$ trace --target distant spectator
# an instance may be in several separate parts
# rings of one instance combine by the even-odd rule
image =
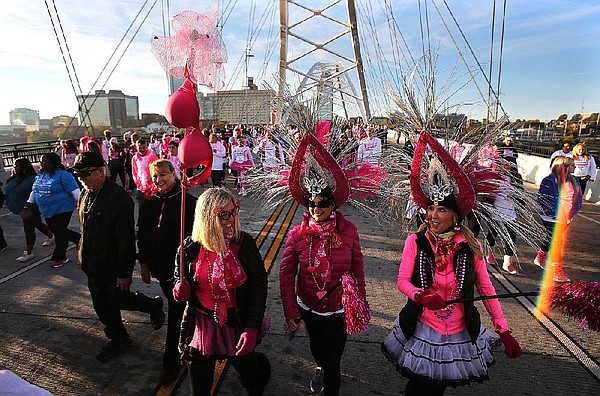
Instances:
[[[110,178],[114,183],[119,175],[121,183],[124,188],[126,187],[125,172],[125,162],[126,154],[123,148],[119,145],[117,137],[113,137],[110,141],[111,145],[109,149],[109,158],[108,165],[110,173]]]
[[[573,157],[573,154],[571,150],[571,144],[568,142],[564,142],[561,149],[557,150],[553,153],[552,154],[550,158],[550,167],[552,167],[552,165],[555,159],[560,156],[571,158]]]
[[[37,204],[42,215],[55,237],[55,247],[51,259],[53,268],[58,268],[69,261],[66,256],[66,252],[69,242],[77,244],[80,238],[80,234],[67,228],[69,224],[76,202],[79,198],[80,189],[72,174],[65,170],[58,155],[54,153],[47,153],[42,156],[41,163],[41,171],[36,177],[32,187],[32,192],[24,208],[31,209],[32,204]]]
[[[504,139],[502,144],[497,147],[498,155],[505,160],[516,164],[516,161],[518,157],[518,153],[517,149],[514,145],[510,136],[504,137]]]
[[[596,162],[592,156],[588,154],[587,149],[584,144],[580,143],[574,146],[574,148],[572,152],[575,165],[575,170],[572,175],[578,179],[579,179],[581,190],[584,195],[588,181],[594,182],[597,174]]]
[[[455,159],[457,163],[460,163],[466,153],[465,151],[466,147],[465,147],[463,142],[462,141],[458,141],[457,143],[450,148],[450,155]]]
[[[73,164],[76,156],[79,152],[76,142],[72,139],[71,139],[61,141],[61,149],[60,154],[62,163],[66,168],[70,168]]]
[[[363,163],[378,164],[380,160],[382,152],[382,145],[381,141],[377,136],[377,132],[374,128],[369,128],[367,132],[367,137],[362,140],[358,148],[357,159],[358,163]]]
[[[34,258],[33,249],[36,239],[35,228],[46,235],[47,239],[41,244],[48,247],[54,243],[54,237],[48,226],[42,220],[38,206],[30,203],[28,211],[23,209],[31,193],[34,181],[37,174],[31,162],[26,158],[20,158],[15,161],[9,178],[6,182],[5,189],[6,201],[8,209],[14,214],[21,216],[26,240],[26,250],[16,260],[20,262],[25,262]]]
[[[132,158],[132,171],[133,177],[136,187],[136,192],[135,197],[139,205],[138,210],[140,209],[144,199],[144,196],[150,193],[150,190],[153,184],[151,179],[149,165],[159,158],[156,155],[149,151],[147,141],[143,139],[139,139],[136,144],[137,152]]]
[[[108,153],[110,149],[111,145],[110,140],[111,142],[112,134],[111,130],[108,130],[108,129],[103,131],[104,139],[101,143],[102,147],[102,153],[105,163],[109,163],[109,157]]]

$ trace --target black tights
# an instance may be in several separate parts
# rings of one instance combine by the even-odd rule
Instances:
[[[410,379],[406,385],[405,390],[405,396],[441,396],[445,393],[446,385],[426,380],[414,379]]]
[[[246,355],[229,357],[228,360],[240,375],[242,384],[248,392],[248,396],[259,396],[263,394],[271,375],[270,363],[264,354],[256,352],[252,352]],[[216,361],[216,357],[197,357],[188,362],[188,369],[190,381],[191,396],[210,396],[214,378],[214,373]]]

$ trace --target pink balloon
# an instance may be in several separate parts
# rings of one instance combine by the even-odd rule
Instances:
[[[213,156],[212,147],[210,143],[199,129],[193,129],[193,131],[187,134],[181,141],[178,152],[178,157],[183,168],[194,168],[198,166],[204,166],[204,168],[200,174],[195,176],[195,180],[205,181],[210,176],[212,165]]]
[[[198,129],[200,112],[196,94],[196,85],[187,78],[183,85],[168,99],[165,110],[165,115],[168,122],[173,125],[179,128],[183,128],[194,127]]]

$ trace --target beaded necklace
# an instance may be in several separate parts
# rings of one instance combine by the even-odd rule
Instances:
[[[308,266],[307,270],[311,275],[316,286],[318,290],[316,293],[317,297],[320,299],[327,293],[326,288],[328,282],[326,280],[321,287],[319,284],[315,276],[315,268],[313,260],[313,237],[311,236],[310,240],[308,256]],[[332,246],[331,239],[327,237],[326,242],[329,248],[328,257],[330,260],[332,256]],[[331,271],[331,264],[330,267],[325,271]],[[320,274],[322,279],[324,277]]]
[[[86,195],[86,199],[84,204],[83,211],[84,214],[88,214],[92,209],[95,202],[98,197],[99,193],[97,192],[90,192]],[[90,196],[94,196],[91,199]]]
[[[430,259],[423,251],[420,251],[419,256],[419,274],[422,287],[427,289],[430,285],[427,283],[429,278],[433,284],[435,281],[435,275],[436,269]],[[465,273],[467,257],[467,254],[460,254],[457,258],[457,264],[455,268],[455,281],[452,285],[452,291],[451,289],[450,299],[456,299],[464,286]],[[440,310],[436,310],[435,314],[439,319],[446,320],[452,315],[456,307],[456,304],[451,304]]]

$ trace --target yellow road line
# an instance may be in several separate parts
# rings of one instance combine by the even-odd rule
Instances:
[[[281,203],[272,214],[259,234],[256,239],[256,243],[259,249],[261,248],[263,243],[267,236],[269,234],[285,205],[284,203]]]
[[[299,205],[295,200],[291,207],[286,216],[282,225],[266,255],[264,261],[267,272],[269,271],[278,252],[280,247],[283,243],[283,239],[289,228]]]

